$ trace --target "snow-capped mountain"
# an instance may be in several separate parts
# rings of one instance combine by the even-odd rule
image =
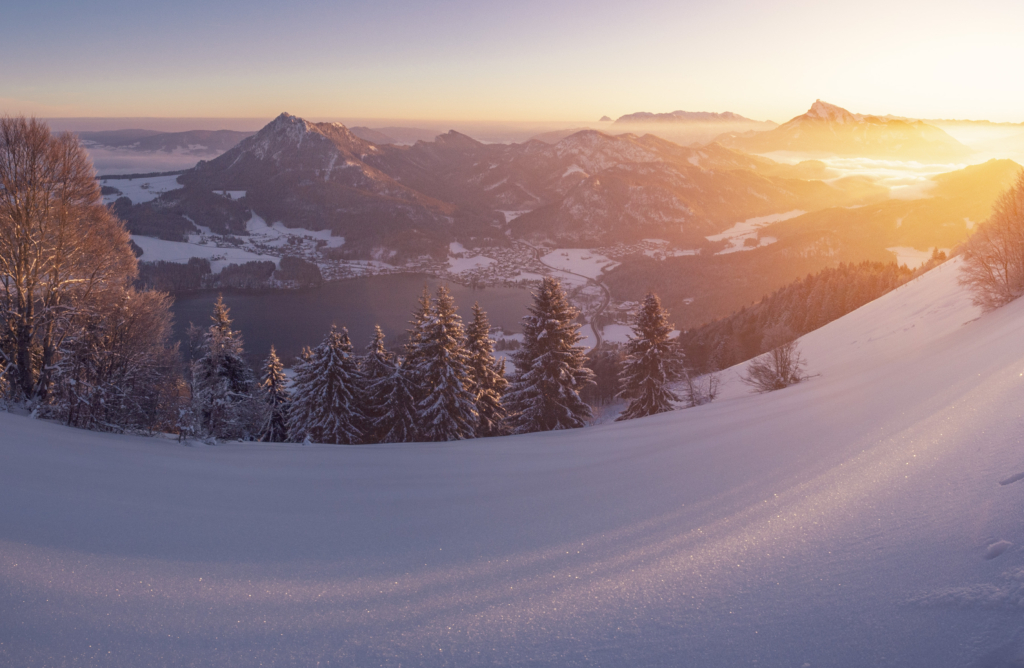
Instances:
[[[762,132],[731,133],[718,137],[717,141],[729,147],[753,153],[769,153],[775,151],[785,151],[925,161],[950,161],[964,158],[972,151],[942,130],[921,121],[855,114],[843,108],[818,100],[803,114],[774,129]]]
[[[552,144],[536,141],[507,145],[486,145],[453,131],[431,142],[421,142],[405,150],[384,151],[367,160],[402,183],[439,200],[452,202],[465,211],[534,211],[515,220],[511,234],[566,243],[598,244],[610,241],[634,241],[651,236],[695,244],[704,236],[720,231],[736,220],[785,210],[861,202],[865,193],[821,182],[782,176],[776,163],[714,145],[701,148],[683,147],[653,135],[612,135],[585,129]]]
[[[956,259],[799,340],[811,379],[780,391],[757,396],[736,379],[744,369],[727,370],[722,396],[711,404],[652,417],[573,430],[456,442],[353,447],[248,443],[187,447],[172,440],[87,432],[0,411],[0,664],[15,666],[398,666],[728,666],[865,668],[1011,667],[1024,655],[1019,615],[1024,599],[1022,420],[1024,299],[982,315],[959,284]]]
[[[250,209],[264,220],[311,230],[327,230],[346,239],[342,253],[349,257],[446,257],[449,243],[457,240],[480,245],[507,243],[508,237],[590,246],[658,237],[691,249],[740,221],[795,210],[807,211],[872,203],[887,198],[889,190],[858,178],[834,179],[822,162],[788,166],[717,144],[698,147],[681,146],[654,135],[608,134],[587,128],[551,144],[534,140],[519,144],[485,144],[454,130],[410,146],[378,145],[361,138],[339,123],[313,123],[284,114],[216,159],[200,163],[179,178],[186,190],[164,194],[153,206],[185,211],[184,199],[192,204],[187,217],[208,219],[189,192],[244,191],[244,199],[233,205],[240,213]],[[818,102],[806,115],[768,133],[791,132],[801,136],[816,128],[835,136],[838,128],[848,128],[857,137],[876,121]],[[508,224],[506,212],[526,213]],[[234,223],[227,228],[245,233]]]
[[[677,110],[672,112],[664,113],[638,112],[624,115],[616,119],[615,123],[620,124],[651,123],[674,123],[703,122],[753,124],[774,126],[775,123],[756,121],[728,111],[719,113],[715,112],[694,112]]]
[[[186,186],[214,190],[245,190],[247,205],[267,220],[280,221],[289,226],[318,230],[328,229],[346,239],[346,250],[368,256],[380,247],[416,255],[446,248],[451,236],[451,219],[454,207],[411,189],[369,164],[368,160],[381,154],[383,148],[357,137],[340,123],[314,123],[283,113],[257,133],[216,159],[199,164],[179,179]]]
[[[633,132],[639,134],[653,134],[681,145],[707,144],[722,133],[733,132],[763,131],[778,127],[775,122],[753,120],[732,112],[694,112],[678,110],[668,113],[637,112],[619,117],[612,125],[613,130],[619,132]]]

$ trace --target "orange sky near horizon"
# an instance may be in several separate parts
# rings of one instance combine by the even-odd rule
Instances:
[[[1024,3],[990,0],[971,4],[943,1],[832,3],[792,0],[776,3],[730,0],[715,4],[645,0],[626,13],[619,2],[522,2],[494,7],[462,0],[428,3],[395,0],[372,5],[304,0],[287,9],[266,1],[204,4],[188,0],[168,8],[110,0],[93,3],[56,2],[14,7],[0,27],[7,55],[0,76],[0,112],[55,117],[274,117],[283,110],[303,117],[446,121],[589,122],[639,111],[732,111],[754,119],[782,122],[805,111],[818,97],[858,113],[929,118],[965,118],[1024,123],[1024,90],[1016,84],[1018,63],[1024,62]]]

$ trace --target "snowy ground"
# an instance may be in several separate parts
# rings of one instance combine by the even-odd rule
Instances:
[[[759,246],[768,245],[778,240],[772,237],[763,237],[758,240],[758,230],[768,225],[791,219],[806,213],[800,210],[794,210],[789,212],[752,218],[737,223],[723,233],[705,237],[710,241],[720,241],[725,240],[731,242],[729,247],[717,253],[719,255],[740,251],[751,250]],[[748,238],[759,241],[756,245],[746,245]]]
[[[243,238],[244,242],[251,244],[261,244],[277,247],[281,247],[300,240],[324,241],[327,247],[339,247],[345,244],[345,237],[333,236],[331,230],[324,230],[316,231],[303,228],[289,228],[279,221],[270,226],[259,216],[254,213],[246,224],[246,229],[249,234],[249,238]],[[239,191],[244,195],[244,191]]]
[[[250,261],[272,261],[279,264],[280,257],[261,254],[233,246],[217,246],[211,240],[205,243],[169,241],[146,236],[132,235],[132,239],[143,251],[140,261],[151,262],[160,261],[180,263],[186,263],[193,257],[210,259],[212,272],[217,273],[229,264],[239,264]]]
[[[541,257],[541,261],[546,265],[563,271],[581,275],[591,279],[598,279],[603,272],[611,269],[619,265],[619,263],[589,249],[568,249],[560,248],[552,251]]]
[[[1016,666],[1024,657],[1024,527],[1020,515],[1024,494],[1024,450],[1024,300],[981,316],[957,285],[955,260],[801,339],[813,379],[770,395],[751,395],[729,370],[722,399],[700,408],[573,431],[455,443],[357,447],[248,445],[184,447],[170,441],[88,433],[0,413],[0,664],[14,666],[662,666],[897,667]]]
[[[103,195],[103,204],[112,204],[118,197],[125,196],[129,197],[134,205],[154,200],[165,192],[183,187],[177,181],[178,175],[147,178],[121,179],[104,179],[100,185],[114,187],[123,194]]]

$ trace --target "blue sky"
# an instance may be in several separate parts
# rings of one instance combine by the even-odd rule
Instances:
[[[287,3],[255,2],[24,2],[4,8],[0,31],[4,56],[0,76],[0,112],[60,116],[187,116],[270,117],[283,110],[305,116],[397,119],[586,120],[638,111],[731,110],[753,118],[783,121],[803,111],[818,97],[863,113],[1024,121],[1024,90],[1016,83],[1024,56],[1024,2],[836,2],[726,0],[718,3],[647,0],[633,3],[537,1],[496,3],[387,1],[368,3],[304,1]]]

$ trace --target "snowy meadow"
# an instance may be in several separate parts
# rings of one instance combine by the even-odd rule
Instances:
[[[937,666],[1012,665],[1024,649],[1019,622],[1022,570],[1019,479],[1024,387],[1024,354],[1019,344],[1024,301],[982,315],[958,282],[955,260],[800,340],[813,378],[778,393],[752,395],[727,372],[724,396],[713,405],[579,430],[450,443],[367,446],[234,445],[183,447],[171,441],[83,432],[14,415],[0,415],[0,504],[18,511],[0,514],[0,627],[6,628],[0,655],[9,666],[218,665],[606,665]]]

